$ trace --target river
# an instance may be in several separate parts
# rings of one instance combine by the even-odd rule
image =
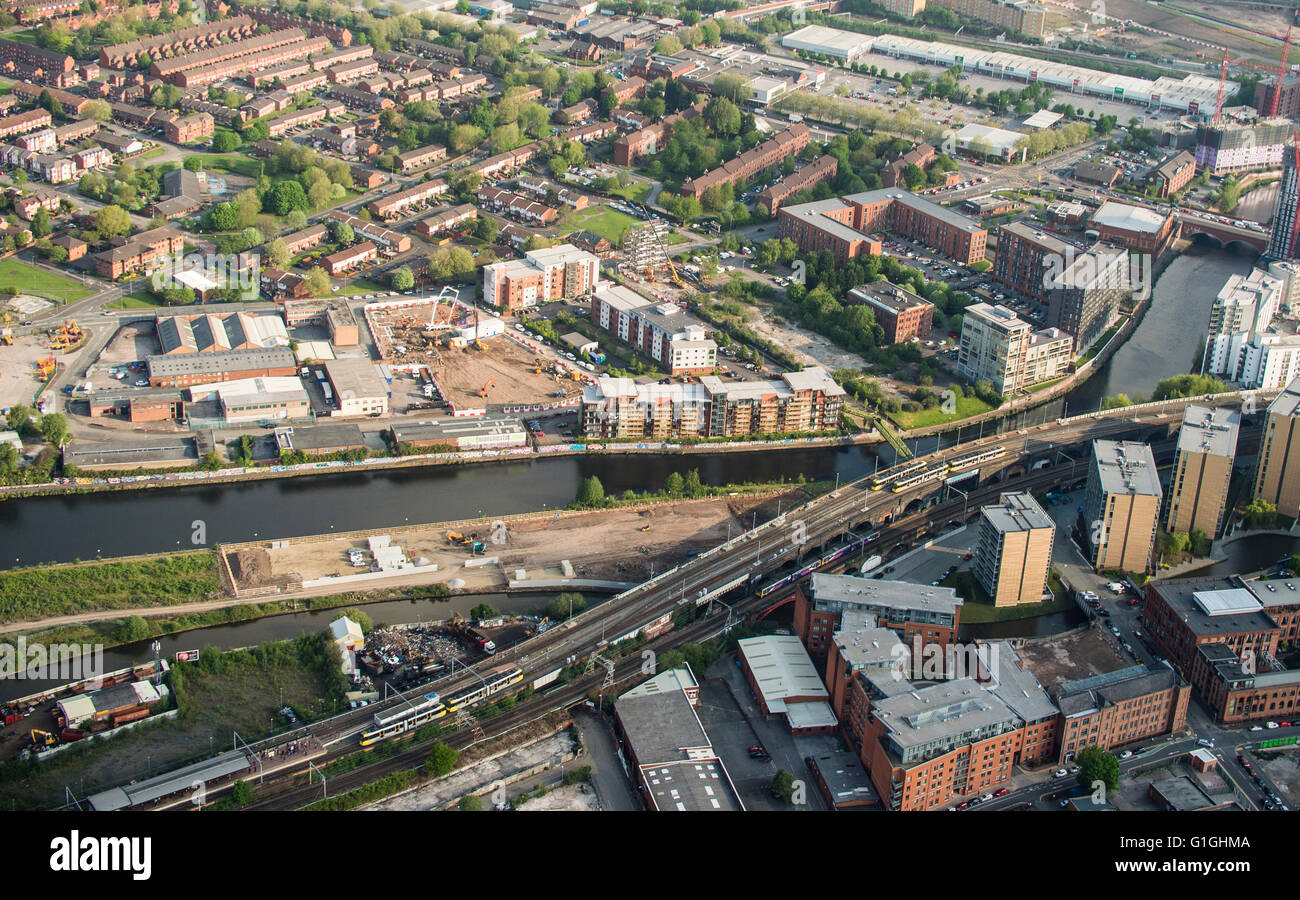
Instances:
[[[191,548],[195,520],[204,522],[208,545],[274,537],[288,538],[325,532],[373,529],[485,516],[496,516],[560,507],[572,501],[580,481],[591,474],[599,477],[608,495],[628,489],[661,489],[668,474],[698,468],[704,484],[805,478],[851,480],[873,472],[876,465],[873,446],[657,456],[638,455],[576,456],[514,462],[413,468],[167,489],[45,496],[0,503],[0,568]]]

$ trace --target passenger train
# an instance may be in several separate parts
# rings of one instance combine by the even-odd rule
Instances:
[[[402,734],[461,709],[471,707],[522,682],[524,678],[523,670],[518,666],[491,673],[480,683],[443,699],[436,693],[427,694],[421,701],[375,714],[372,729],[363,733],[360,742],[360,746],[369,747],[389,738]]]

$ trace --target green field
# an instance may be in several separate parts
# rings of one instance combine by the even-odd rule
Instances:
[[[34,267],[11,257],[0,262],[0,291],[11,288],[15,293],[35,295],[60,303],[68,303],[80,300],[92,294],[93,290],[82,285],[77,281]]]
[[[262,171],[263,164],[247,156],[236,153],[226,154],[194,154],[203,164],[205,169],[218,172],[232,173],[251,178],[257,178]]]
[[[897,422],[900,427],[905,430],[928,427],[969,418],[992,410],[994,407],[975,397],[958,397],[956,403],[956,413],[945,415],[940,404],[932,409],[909,412],[891,413],[890,418]]]
[[[569,228],[586,230],[606,238],[616,247],[621,245],[624,234],[640,221],[633,217],[604,206],[597,206],[575,213],[566,223]]]
[[[652,184],[644,181],[634,181],[625,187],[620,186],[609,191],[610,194],[617,196],[626,201],[642,202],[650,191]]]
[[[337,294],[347,296],[353,296],[361,294],[387,292],[393,289],[389,286],[364,278],[358,278],[349,285],[341,286]]]
[[[163,302],[150,292],[142,291],[123,296],[120,300],[114,301],[108,304],[106,308],[113,309],[152,308],[162,306]]]

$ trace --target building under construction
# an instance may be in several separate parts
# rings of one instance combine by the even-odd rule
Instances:
[[[623,264],[638,274],[648,276],[653,279],[668,273],[669,266],[666,241],[669,230],[668,224],[662,220],[653,220],[644,226],[629,230],[624,237],[623,246]]]
[[[1225,110],[1217,122],[1202,122],[1196,126],[1195,148],[1194,153],[1198,169],[1207,169],[1214,175],[1258,169],[1275,169],[1281,165],[1284,148],[1293,126],[1287,119],[1279,117],[1257,117],[1249,107],[1238,107],[1232,110]]]

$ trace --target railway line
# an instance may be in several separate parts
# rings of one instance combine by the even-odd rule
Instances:
[[[1159,433],[1180,420],[1185,405],[1212,398],[1192,398],[1074,417],[940,450],[914,461],[929,477],[895,491],[897,476],[878,488],[873,475],[856,480],[742,534],[530,640],[502,650],[479,664],[456,666],[452,674],[363,709],[349,711],[305,728],[328,749],[326,760],[350,751],[364,732],[375,730],[376,716],[387,717],[400,707],[417,705],[431,693],[450,698],[484,686],[499,673],[519,668],[517,683],[539,687],[565,667],[669,619],[683,607],[700,605],[752,585],[752,601],[772,603],[771,584],[761,597],[756,596],[763,575],[802,562],[805,568],[791,571],[789,582],[879,539],[881,547],[924,528],[928,522],[959,506],[958,500],[909,515],[910,504],[931,492],[941,475],[954,471],[980,472],[981,462],[996,462],[999,473],[1036,454],[1049,461],[1049,466],[966,490],[960,508],[975,506],[1009,488],[1028,490],[1051,486],[1062,478],[1075,479],[1077,466],[1054,465],[1066,447],[1136,431]],[[295,737],[291,733],[254,746],[254,750]],[[367,781],[383,776],[367,765]],[[840,540],[845,545],[823,557],[827,548]],[[522,722],[516,714],[493,723]],[[1223,403],[1237,396],[1213,398]]]

